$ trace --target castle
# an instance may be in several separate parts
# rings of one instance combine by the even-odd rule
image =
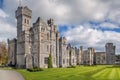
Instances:
[[[106,43],[105,47],[106,51],[104,52],[95,52],[95,49],[91,47],[88,48],[88,50],[83,50],[83,47],[77,48],[72,47],[72,45],[71,44],[67,44],[67,41],[65,37],[60,37],[60,33],[58,32],[57,27],[54,23],[54,21],[53,19],[49,19],[46,24],[39,16],[35,23],[34,22],[31,28],[32,9],[31,11],[27,6],[23,7],[24,6],[19,6],[15,12],[17,21],[17,38],[10,40],[8,38],[8,65],[13,65],[18,68],[29,68],[34,67],[47,68],[48,66],[48,58],[50,53],[52,57],[52,63],[53,67],[67,67],[73,65],[85,65],[104,64],[114,64],[115,62],[115,45],[114,47],[113,43]]]

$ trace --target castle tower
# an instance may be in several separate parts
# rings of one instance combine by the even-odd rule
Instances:
[[[56,64],[58,68],[59,66],[59,43],[60,33],[58,31],[56,34]]]
[[[80,56],[79,60],[80,58],[80,64],[83,64],[84,59],[83,54],[84,56],[83,51],[83,46],[80,46],[80,51],[79,52]]]
[[[76,47],[75,48],[76,61],[77,65],[80,65],[80,49]]]
[[[58,40],[58,36],[56,36],[57,32],[58,32],[57,29],[56,25],[54,25],[54,20],[53,19],[49,19],[47,22],[49,27],[50,27],[50,42],[51,40],[50,49],[50,54],[51,52],[53,59],[52,57],[53,67],[58,67],[58,63],[56,62],[57,60],[57,56],[58,56],[56,52],[57,51],[58,53],[58,42],[55,40]]]
[[[68,57],[66,51],[66,38],[65,37],[61,37],[59,40],[59,66],[62,67],[67,67],[67,59]]]
[[[106,64],[114,64],[115,62],[115,45],[114,47],[113,43],[106,43],[105,47],[106,51]]]
[[[26,67],[27,59],[26,59],[28,54],[30,54],[30,46],[29,48],[30,44],[30,40],[29,42],[30,38],[29,33],[30,25],[31,21],[30,23],[32,12],[27,6],[23,7],[24,6],[19,6],[16,11],[15,14],[16,14],[17,24],[17,68],[25,68]]]
[[[8,39],[8,65],[13,66],[17,65],[16,64],[16,55],[17,49],[16,51],[17,47],[16,49],[17,45],[17,39],[13,38],[15,39],[11,40]]]
[[[95,54],[94,48],[90,47],[88,48],[89,56],[89,65],[93,65],[94,63],[94,52]]]

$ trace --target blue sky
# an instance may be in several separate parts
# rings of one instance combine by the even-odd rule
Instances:
[[[0,0],[0,8],[4,7],[3,6],[3,0]]]
[[[74,0],[35,0],[37,1],[29,0],[23,0],[22,3],[23,6],[27,6],[26,5],[32,10],[32,23],[34,23],[39,15],[46,23],[49,18],[53,18],[55,23],[58,27],[58,29],[61,34],[61,36],[65,36],[67,39],[67,43],[72,43],[73,46],[78,46],[76,47],[83,46],[85,50],[88,47],[93,47],[97,50],[95,51],[104,51],[104,49],[105,43],[109,42],[113,42],[116,46],[116,52],[117,54],[120,53],[120,1],[118,0]],[[16,26],[15,11],[17,8],[19,4],[18,0],[0,0],[0,27],[1,25],[0,32],[0,41],[6,41],[8,37],[10,39],[16,37]]]

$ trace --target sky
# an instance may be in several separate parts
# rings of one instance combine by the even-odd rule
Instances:
[[[53,18],[54,20],[55,25],[59,26],[58,27],[58,29],[61,34],[61,36],[65,36],[67,39],[67,43],[71,43],[74,47],[77,46],[75,47],[83,46],[85,50],[86,49],[89,47],[94,47],[96,51],[105,51],[105,44],[108,42],[113,42],[116,47],[116,54],[120,54],[120,1],[118,0],[22,0],[21,5],[24,6],[28,6],[32,11],[32,23],[34,23],[36,21],[37,17],[41,17],[46,23],[49,18]],[[7,41],[8,38],[11,39],[15,37],[16,37],[16,26],[15,11],[19,5],[19,0],[0,0],[0,41]]]

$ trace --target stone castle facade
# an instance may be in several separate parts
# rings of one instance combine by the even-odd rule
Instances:
[[[10,40],[8,38],[8,53],[9,55],[8,60],[8,64],[16,66],[18,68],[29,68],[34,67],[47,68],[48,66],[48,58],[50,53],[52,56],[52,61],[53,67],[67,67],[71,65],[84,65],[103,64],[114,64],[115,62],[115,45],[114,47],[113,43],[107,43],[105,47],[106,48],[106,52],[95,52],[94,48],[91,47],[87,50],[83,50],[83,47],[77,48],[72,47],[71,43],[67,45],[67,41],[65,37],[60,37],[60,33],[58,32],[57,27],[54,23],[54,21],[53,19],[49,19],[46,24],[39,16],[35,23],[31,26],[32,10],[30,10],[26,5],[25,7],[21,6],[19,7],[18,7],[15,13],[16,14],[17,24],[17,38]]]

